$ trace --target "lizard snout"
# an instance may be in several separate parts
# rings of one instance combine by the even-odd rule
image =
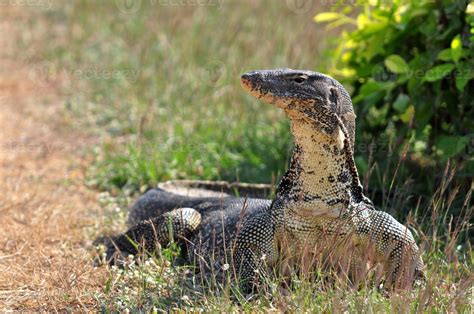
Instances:
[[[250,71],[252,72],[248,72],[241,75],[241,82],[243,87],[247,90],[251,90],[255,88],[255,84],[258,80],[260,76],[260,74],[256,71]]]
[[[241,82],[242,86],[246,89],[250,87],[250,76],[246,73],[241,76]]]

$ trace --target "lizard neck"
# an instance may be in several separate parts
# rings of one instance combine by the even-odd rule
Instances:
[[[292,121],[292,132],[294,137],[295,145],[289,168],[283,177],[278,188],[275,202],[279,207],[303,217],[339,217],[348,207],[353,200],[352,186],[359,183],[357,170],[351,169],[351,163],[347,162],[347,158],[352,156],[352,151],[348,143],[347,133],[339,127],[336,128],[333,135],[328,135],[319,131],[311,124],[300,120]]]

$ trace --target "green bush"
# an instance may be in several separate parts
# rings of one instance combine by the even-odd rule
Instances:
[[[353,99],[358,115],[358,143],[375,143],[375,158],[382,160],[386,158],[389,147],[403,148],[409,145],[409,159],[418,165],[439,167],[449,159],[454,159],[464,166],[472,167],[472,158],[469,154],[472,149],[474,124],[474,2],[446,0],[436,1],[383,0],[379,1],[365,1],[360,5],[337,4],[332,11],[315,15],[315,22],[327,22],[329,28],[345,25],[346,29],[331,50],[329,72],[353,88]]]

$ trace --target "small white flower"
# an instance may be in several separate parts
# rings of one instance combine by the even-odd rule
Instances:
[[[187,295],[183,295],[181,298],[181,299],[185,304],[190,305],[191,305],[191,300]]]
[[[225,264],[222,266],[222,270],[227,271],[229,268],[229,264],[225,263],[227,264]]]

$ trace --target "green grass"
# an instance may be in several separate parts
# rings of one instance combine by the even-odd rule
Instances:
[[[260,289],[258,295],[249,300],[239,294],[234,281],[230,279],[223,284],[215,284],[213,275],[203,278],[193,271],[193,266],[175,266],[176,252],[173,248],[165,248],[156,256],[149,258],[140,257],[138,262],[131,258],[123,269],[113,267],[108,269],[109,281],[101,292],[96,294],[96,298],[104,308],[117,311],[143,309],[153,311],[175,309],[194,311],[252,311],[327,312],[342,311],[371,313],[378,312],[468,313],[472,312],[474,276],[473,270],[474,254],[468,235],[473,226],[470,220],[472,216],[471,194],[463,195],[465,203],[458,216],[453,216],[451,212],[452,201],[456,194],[456,188],[452,186],[452,181],[446,178],[435,192],[427,208],[415,207],[411,214],[415,216],[408,219],[411,228],[423,252],[427,279],[426,283],[410,291],[404,291],[388,295],[378,288],[374,278],[364,281],[359,285],[353,286],[333,272],[328,272],[322,265],[325,261],[320,261],[312,274],[293,275],[290,280],[276,276],[267,281],[267,287]],[[391,206],[393,215],[402,212],[404,204],[400,199],[411,197],[403,188],[389,193],[385,202]],[[124,215],[117,217],[115,197],[104,198],[104,206],[112,205],[108,216],[115,217],[111,223],[116,224],[119,219],[125,219]],[[416,212],[430,212],[429,217],[417,216]],[[102,253],[98,247],[98,257]],[[281,290],[289,284],[289,289]]]
[[[323,70],[326,62],[321,53],[330,34],[312,22],[312,16],[318,12],[318,2],[313,2],[313,9],[298,15],[282,2],[272,1],[224,1],[219,6],[161,5],[159,1],[144,0],[137,13],[123,13],[113,1],[76,0],[39,11],[36,18],[29,21],[29,29],[34,31],[39,23],[48,23],[48,33],[25,36],[19,43],[26,52],[24,57],[43,64],[46,81],[65,80],[65,115],[74,125],[98,137],[102,144],[93,150],[95,160],[89,172],[88,184],[105,191],[101,200],[111,223],[103,227],[105,231],[123,231],[129,196],[155,185],[158,181],[176,178],[219,179],[275,183],[285,168],[291,147],[288,123],[280,111],[249,96],[239,86],[239,74],[252,69],[283,67]],[[472,204],[468,184],[459,187],[449,182],[439,183],[443,187],[421,195],[414,194],[416,182],[406,179],[414,167],[398,156],[389,155],[382,169],[378,162],[368,162],[368,153],[362,152],[358,158],[366,182],[375,183],[371,196],[379,206],[403,221],[410,215],[417,238],[424,248],[428,274],[428,285],[411,293],[386,297],[373,288],[351,289],[342,284],[329,287],[318,281],[296,280],[288,296],[280,295],[278,278],[255,301],[235,303],[231,284],[216,290],[194,282],[187,267],[170,267],[170,255],[159,256],[147,265],[130,264],[124,270],[109,269],[110,280],[95,297],[105,310],[143,309],[149,311],[176,307],[207,311],[268,311],[272,309],[283,311],[311,311],[402,312],[415,311],[440,312],[451,311],[468,312],[472,303],[473,255],[470,243]],[[433,179],[433,187],[441,180]]]
[[[235,1],[227,1],[218,6],[159,5],[159,1],[144,0],[139,11],[133,14],[124,13],[117,8],[115,1],[76,1],[65,4],[62,9],[45,12],[53,26],[47,37],[48,44],[41,57],[56,63],[52,74],[63,73],[72,81],[69,87],[70,97],[67,107],[72,118],[80,117],[89,123],[80,127],[96,128],[98,132],[106,132],[111,136],[97,157],[98,163],[91,175],[93,183],[102,189],[127,186],[136,189],[144,185],[153,185],[159,180],[175,178],[197,178],[220,179],[260,182],[274,182],[284,168],[291,148],[287,122],[282,113],[271,106],[256,101],[240,88],[240,74],[253,69],[283,67],[304,68],[317,70],[322,65],[319,55],[324,43],[321,39],[325,31],[311,21],[312,11],[302,15],[296,14],[283,4],[272,1],[250,1],[246,7]]]

